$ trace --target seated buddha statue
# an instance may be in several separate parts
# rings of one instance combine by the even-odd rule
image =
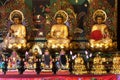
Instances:
[[[115,56],[114,56],[112,61],[113,63],[111,71],[111,73],[118,74],[120,74],[120,57],[118,53],[116,53]]]
[[[99,10],[95,11],[94,15],[93,13],[94,21],[97,23],[93,25],[91,30],[89,42],[90,42],[90,47],[95,48],[100,48],[105,47],[103,48],[107,49],[111,46],[112,42],[112,40],[109,33],[107,25],[105,24],[104,23],[106,19],[106,15],[104,11],[102,10]]]
[[[11,12],[10,15],[10,21],[13,22],[13,23],[10,28],[7,35],[3,41],[3,43],[2,43],[4,46],[4,48],[9,48],[10,49],[15,48],[19,49],[23,47],[26,47],[26,38],[25,40],[26,36],[26,29],[24,25],[22,25],[22,20],[23,22],[24,17],[22,12],[18,10],[15,10]]]
[[[50,36],[48,39],[47,44],[48,48],[68,48],[69,46],[70,40],[68,38],[68,27],[62,23],[64,23],[64,18],[61,14],[57,14],[55,17],[56,21],[56,24],[55,24],[51,27]]]
[[[98,54],[96,54],[95,58],[93,60],[93,65],[91,73],[94,74],[105,74],[106,73],[105,68],[104,64],[103,66],[103,61],[101,56]]]
[[[80,54],[77,54],[77,57],[75,59],[75,63],[73,67],[73,74],[79,75],[82,74],[86,74],[87,72],[86,68],[84,64],[84,61]]]

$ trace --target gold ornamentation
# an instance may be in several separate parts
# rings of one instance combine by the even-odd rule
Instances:
[[[105,22],[107,18],[107,15],[105,11],[101,9],[96,10],[93,14],[93,19],[96,23],[95,17],[98,16],[103,16],[104,20],[102,21]]]
[[[17,15],[21,16],[22,20],[23,23],[24,18],[25,20],[23,13],[19,10],[13,10],[10,14],[9,18],[12,23],[14,21],[12,19],[15,14],[19,14]]]
[[[120,62],[120,57],[119,53],[116,53],[112,60],[113,63],[112,68],[110,72],[114,74],[120,74],[120,64],[119,66]]]
[[[65,23],[68,19],[68,14],[63,10],[58,10],[60,11],[56,12],[55,16],[53,17],[57,19],[56,20],[57,24],[55,24],[51,27],[50,36],[48,39],[47,46],[49,48],[68,48],[69,47],[70,39],[68,37],[68,28],[64,23],[63,25],[63,20],[64,22]],[[64,18],[58,19],[57,17],[59,15],[62,17]]]
[[[32,52],[34,53],[36,49],[38,50],[39,54],[42,54],[42,52],[39,45],[37,43],[35,44],[34,44],[32,48]]]
[[[84,61],[80,54],[78,52],[76,59],[75,60],[75,64],[74,64],[72,73],[76,75],[87,74],[88,72],[86,69],[85,64],[84,66]]]
[[[105,61],[105,57],[104,59],[98,54],[100,53],[97,53],[95,58],[93,60],[93,66],[91,72],[93,74],[101,75],[102,74],[106,74],[107,73],[105,69],[105,65],[104,67],[103,62]]]
[[[68,20],[68,16],[67,12],[64,11],[64,10],[60,10],[56,12],[54,18],[55,19],[58,14],[61,14],[63,16],[63,20],[65,24]]]

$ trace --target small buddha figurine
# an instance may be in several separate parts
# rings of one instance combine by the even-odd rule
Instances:
[[[91,73],[94,74],[103,74],[107,73],[105,70],[105,66],[104,68],[102,57],[98,54],[96,54],[95,58],[93,60],[93,65]]]
[[[43,57],[43,66],[44,64],[43,68],[46,69],[51,69],[52,67],[52,58],[48,49],[46,49],[44,53],[42,59]]]
[[[115,56],[114,55],[112,62],[113,60],[113,63],[111,73],[118,74],[120,74],[120,57],[118,53],[116,53]]]
[[[35,62],[38,57],[39,59],[39,53],[37,48],[35,48],[33,54],[33,61]],[[34,62],[34,66],[35,68],[35,64]]]
[[[13,51],[10,57],[9,56],[8,64],[8,68],[11,69],[17,69],[17,61],[21,59],[20,58],[17,53],[16,51]]]
[[[29,56],[29,59],[30,63],[35,62],[36,62],[37,57],[38,58],[41,58],[42,56],[42,51],[38,44],[36,42],[32,47],[30,54],[31,52],[32,54],[30,58]],[[34,66],[35,68],[35,63]],[[33,59],[33,60],[32,61],[32,59]]]
[[[85,67],[83,58],[79,55],[81,54],[77,54],[77,57],[75,59],[75,63],[73,67],[73,74],[78,75],[82,74],[86,74],[87,72],[86,67]]]
[[[62,49],[61,49],[59,58],[60,66],[61,69],[68,69],[69,65],[68,62],[68,58],[65,53],[67,53]]]
[[[54,24],[51,28],[50,34],[50,38],[48,38],[47,44],[48,48],[68,48],[69,46],[70,40],[68,38],[68,27],[62,22],[64,22],[64,18],[61,14],[57,14],[55,18],[57,23],[58,24]]]

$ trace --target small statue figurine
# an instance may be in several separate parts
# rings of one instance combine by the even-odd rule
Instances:
[[[8,69],[17,69],[17,61],[21,59],[20,58],[17,53],[16,51],[13,51],[11,56],[9,57],[8,64]]]
[[[113,63],[111,73],[118,74],[120,74],[120,57],[118,53],[117,52],[113,58]]]
[[[48,50],[49,49],[46,49],[43,55],[43,68],[46,69],[51,69],[52,67],[52,58]]]
[[[29,64],[28,69],[34,69],[34,58],[32,49],[30,49],[28,53],[29,57],[28,58],[28,66]]]
[[[68,57],[66,55],[64,50],[62,49],[60,52],[59,60],[60,64],[60,68],[63,69],[68,69],[69,66],[68,61]]]
[[[103,74],[107,73],[105,70],[105,68],[103,64],[103,61],[100,55],[98,54],[96,54],[96,56],[93,60],[93,65],[91,73],[94,74]]]
[[[35,60],[36,60],[36,59],[39,55],[38,49],[36,47],[33,53],[33,56]]]
[[[82,74],[86,74],[87,72],[86,67],[85,67],[83,58],[79,55],[81,54],[77,54],[77,56],[75,60],[75,63],[73,67],[73,72],[72,73],[76,75]]]
[[[57,59],[56,57],[56,65],[57,69],[55,70],[57,70],[56,74],[60,74],[61,76],[61,74],[65,75],[69,75],[70,73],[69,69],[69,65],[68,56],[67,57],[66,53],[64,49],[61,49],[60,53],[58,57]]]

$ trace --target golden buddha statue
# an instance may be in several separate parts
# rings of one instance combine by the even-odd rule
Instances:
[[[96,54],[96,56],[93,60],[93,65],[91,73],[94,74],[103,74],[107,73],[105,70],[105,68],[103,64],[103,60],[99,54]]]
[[[18,10],[15,10],[10,13],[10,17],[9,17],[11,22],[13,22],[13,23],[10,28],[6,37],[3,42],[4,47],[7,48],[11,48],[9,49],[15,48],[19,49],[23,47],[26,47],[26,38],[25,40],[26,36],[26,29],[24,25],[22,25],[22,21],[24,20],[24,17],[22,12]]]
[[[112,60],[113,63],[112,68],[110,72],[116,74],[120,74],[120,57],[118,53],[117,52],[113,58],[113,62]]]
[[[62,14],[58,13],[55,15],[55,19],[57,23],[58,24],[55,24],[51,27],[50,36],[48,39],[47,43],[47,47],[50,48],[68,48],[69,46],[70,40],[68,38],[68,27],[62,23],[65,22],[64,16]],[[67,13],[63,12],[66,13],[64,14],[68,16]]]
[[[96,23],[96,24],[93,25],[91,30],[89,42],[91,43],[89,43],[91,48],[102,49],[103,48],[107,49],[111,47],[112,45],[112,40],[110,35],[108,29],[107,25],[103,23],[105,22],[107,17],[106,13],[102,10],[96,10],[93,15],[93,18]]]
[[[80,55],[81,54],[77,54],[77,56],[75,60],[75,63],[73,69],[73,74],[77,75],[86,74],[88,73],[84,64],[84,60],[83,59]]]

